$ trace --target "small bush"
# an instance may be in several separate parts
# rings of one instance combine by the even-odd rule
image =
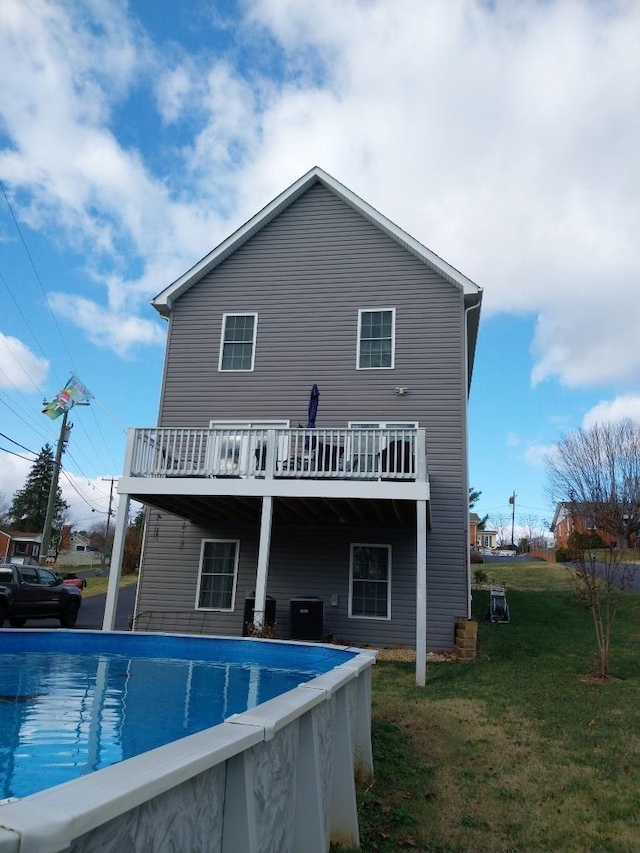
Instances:
[[[482,555],[476,552],[471,552],[470,557],[470,562],[473,564],[483,564],[484,562]]]
[[[556,562],[571,562],[574,556],[573,551],[563,546],[560,546],[555,549]]]
[[[478,586],[488,583],[488,575],[486,571],[482,569],[475,569],[473,575],[475,584]]]

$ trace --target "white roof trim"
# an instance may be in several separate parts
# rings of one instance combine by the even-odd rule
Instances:
[[[151,303],[163,317],[169,316],[172,304],[180,295],[247,241],[294,201],[314,183],[320,182],[357,211],[451,283],[460,288],[466,296],[479,296],[482,292],[480,287],[412,237],[320,168],[314,167],[278,196],[179,278],[157,295]]]

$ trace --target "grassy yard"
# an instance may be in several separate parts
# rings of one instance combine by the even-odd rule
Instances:
[[[90,574],[86,576],[87,585],[83,592],[84,597],[106,593],[108,581],[108,572],[103,575],[97,576]],[[120,588],[126,587],[136,584],[138,579],[137,573],[133,574],[122,575],[120,581]],[[62,574],[68,571],[73,572],[83,572],[91,570],[91,566],[59,566],[57,570]]]
[[[487,567],[490,580],[507,585],[511,624],[479,625],[479,658],[473,663],[429,663],[427,688],[415,688],[413,665],[380,661],[374,668],[373,715],[375,783],[359,794],[363,851],[417,850],[432,853],[514,853],[518,851],[576,851],[634,853],[640,848],[640,595],[628,595],[614,630],[611,682],[597,684],[588,678],[595,649],[590,616],[579,609],[570,595],[565,567],[535,563]],[[487,609],[488,591],[474,590],[474,613],[480,620]]]

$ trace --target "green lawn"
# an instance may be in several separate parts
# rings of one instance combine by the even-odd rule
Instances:
[[[87,585],[83,592],[84,597],[106,593],[108,581],[108,573],[99,576],[91,575],[86,575]],[[58,567],[57,571],[62,574],[66,572],[83,572],[92,570],[92,566],[61,566]],[[120,588],[133,585],[137,583],[138,577],[137,573],[122,575],[120,582]]]
[[[373,722],[376,781],[360,795],[360,815],[363,851],[419,850],[434,853],[510,853],[521,851],[628,851],[640,851],[640,595],[628,595],[614,630],[611,681],[598,685],[589,678],[595,647],[590,617],[576,606],[570,594],[565,567],[536,564],[489,567],[489,578],[507,585],[511,624],[479,625],[479,657],[472,663],[429,663],[426,689],[415,688],[413,665],[381,662],[374,667]],[[488,591],[474,590],[474,612],[480,619],[487,609]]]

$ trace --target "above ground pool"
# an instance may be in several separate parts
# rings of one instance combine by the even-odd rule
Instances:
[[[4,631],[0,631],[0,799],[21,798],[104,768],[222,723],[225,719],[258,706],[356,657],[354,652],[335,647],[298,645],[255,640],[131,634],[51,631]]]
[[[122,853],[126,850],[164,853],[168,850],[214,853],[328,853],[332,845],[359,847],[356,780],[369,785],[373,772],[371,740],[371,672],[376,652],[331,645],[157,634],[42,630],[0,630],[0,767],[3,789],[0,793],[0,853]]]

